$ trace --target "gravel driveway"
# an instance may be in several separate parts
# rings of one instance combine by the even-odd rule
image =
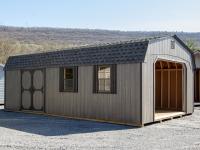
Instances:
[[[146,150],[151,149],[200,149],[200,107],[196,107],[193,115],[160,123],[154,124],[140,128],[135,128],[127,126],[117,125],[105,123],[101,123],[86,121],[71,120],[60,118],[35,115],[20,113],[8,112],[4,112],[2,108],[0,111],[0,149],[21,149],[19,150],[28,149],[87,149],[85,150],[94,149],[142,149]]]

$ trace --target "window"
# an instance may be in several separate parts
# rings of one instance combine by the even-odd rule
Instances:
[[[60,92],[77,92],[78,90],[78,67],[67,67],[63,68],[60,68]]]
[[[171,42],[171,49],[175,49],[175,41],[173,39]]]
[[[116,93],[116,65],[100,65],[98,66],[94,66],[94,93]]]
[[[99,92],[104,91],[102,92],[106,91],[110,92],[110,70],[111,70],[110,66],[99,66],[98,69],[98,81],[99,85],[98,83],[99,89],[98,87]]]

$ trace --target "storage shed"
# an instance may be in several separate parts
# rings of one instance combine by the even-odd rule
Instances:
[[[8,58],[5,68],[6,80],[6,100],[5,109],[15,111],[29,111],[35,113],[43,113],[64,116],[71,118],[93,120],[139,126],[164,119],[193,113],[194,85],[193,77],[194,71],[193,55],[189,48],[175,35],[173,36],[167,36],[123,42],[83,47],[44,53],[16,56],[12,56]]]
[[[3,105],[4,103],[4,65],[2,64],[0,64],[0,105]]]
[[[195,102],[200,103],[200,51],[198,50],[193,53],[195,62],[195,85],[194,83],[195,89],[195,100],[194,98]]]

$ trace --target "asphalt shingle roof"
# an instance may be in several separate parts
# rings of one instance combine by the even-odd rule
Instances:
[[[149,40],[145,39],[142,40],[132,41],[121,42],[101,45],[83,47],[65,50],[62,50],[50,52],[16,56],[12,56],[8,58],[5,68],[6,70],[21,69],[43,68],[48,67],[66,66],[85,65],[111,64],[116,64],[131,63],[142,62],[144,59],[147,49]]]

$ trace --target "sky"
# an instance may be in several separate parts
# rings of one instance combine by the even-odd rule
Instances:
[[[0,25],[14,26],[33,27],[50,27],[73,28],[102,29],[114,30],[131,31],[173,31],[196,32],[200,32],[200,0],[1,0],[0,7]]]

